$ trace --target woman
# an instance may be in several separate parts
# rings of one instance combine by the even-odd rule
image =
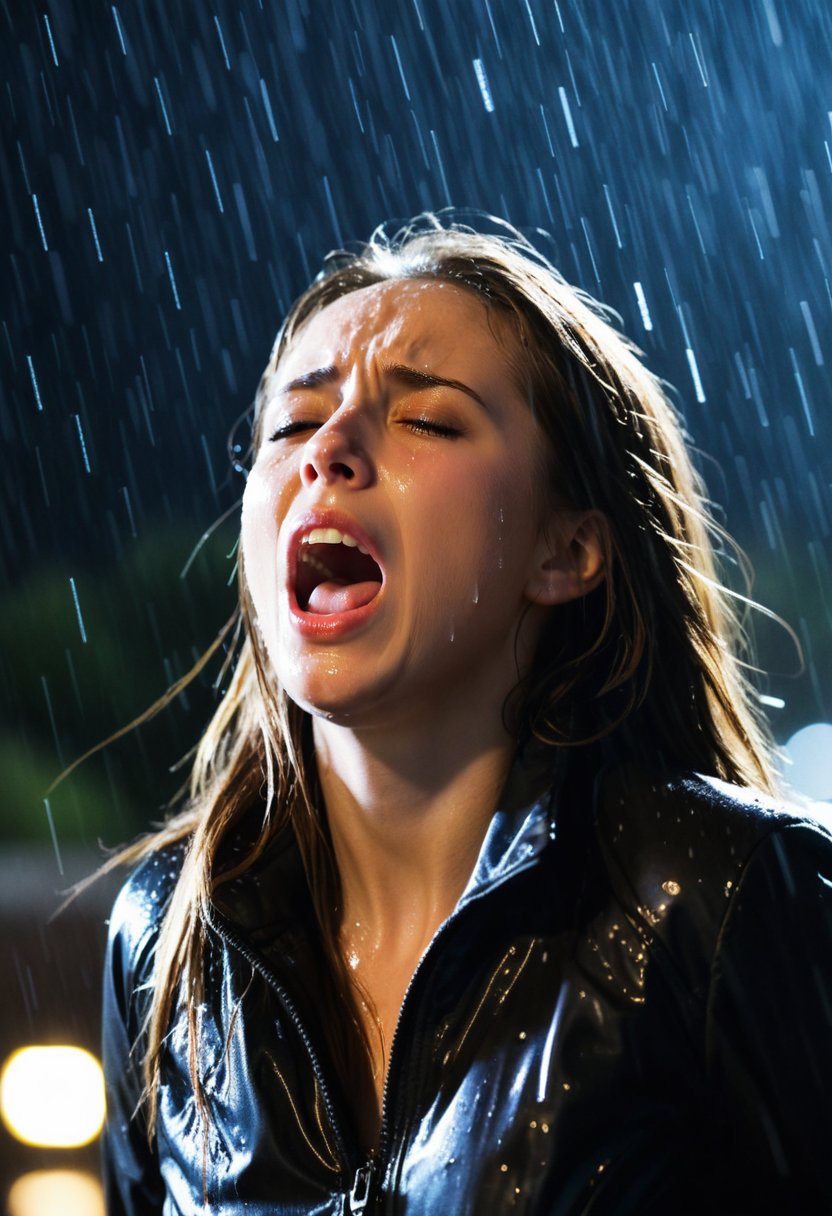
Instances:
[[[830,1121],[830,838],[810,820],[762,800],[775,786],[768,741],[732,649],[739,632],[708,541],[713,528],[675,416],[659,384],[599,311],[522,241],[442,227],[431,219],[334,260],[289,312],[257,394],[253,455],[243,503],[240,581],[242,640],[228,690],[201,742],[186,810],[124,855],[142,861],[114,907],[105,988],[105,1054],[110,1106],[104,1166],[111,1213],[490,1213],[817,1212],[832,1195],[824,1157]]]

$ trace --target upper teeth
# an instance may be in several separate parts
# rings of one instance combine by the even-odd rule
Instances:
[[[316,528],[301,537],[301,544],[341,544],[353,548],[357,547],[361,553],[368,554],[368,550],[353,537],[334,528]]]

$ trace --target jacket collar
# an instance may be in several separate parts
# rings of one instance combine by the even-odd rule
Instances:
[[[460,902],[465,903],[534,864],[555,838],[558,797],[563,782],[565,767],[563,755],[548,748],[527,746],[516,756],[483,841],[478,858]]]
[[[536,863],[557,836],[557,808],[567,766],[563,751],[539,746],[527,746],[518,752],[502,790],[470,878],[460,901],[460,906]],[[302,923],[311,926],[312,903],[293,829],[289,825],[269,843],[258,861],[236,879],[219,888],[214,899],[215,908],[225,917],[248,932],[280,936],[283,931],[296,932]],[[233,852],[241,852],[241,840],[237,840]]]

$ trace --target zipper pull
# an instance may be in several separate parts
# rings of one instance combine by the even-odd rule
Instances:
[[[349,1197],[349,1213],[353,1216],[358,1216],[366,1210],[369,1202],[374,1170],[374,1165],[371,1159],[357,1169],[355,1175]]]

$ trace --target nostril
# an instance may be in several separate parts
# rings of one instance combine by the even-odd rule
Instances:
[[[333,473],[336,473],[348,480],[352,479],[354,476],[354,470],[347,465],[341,462],[333,462],[330,467]]]

